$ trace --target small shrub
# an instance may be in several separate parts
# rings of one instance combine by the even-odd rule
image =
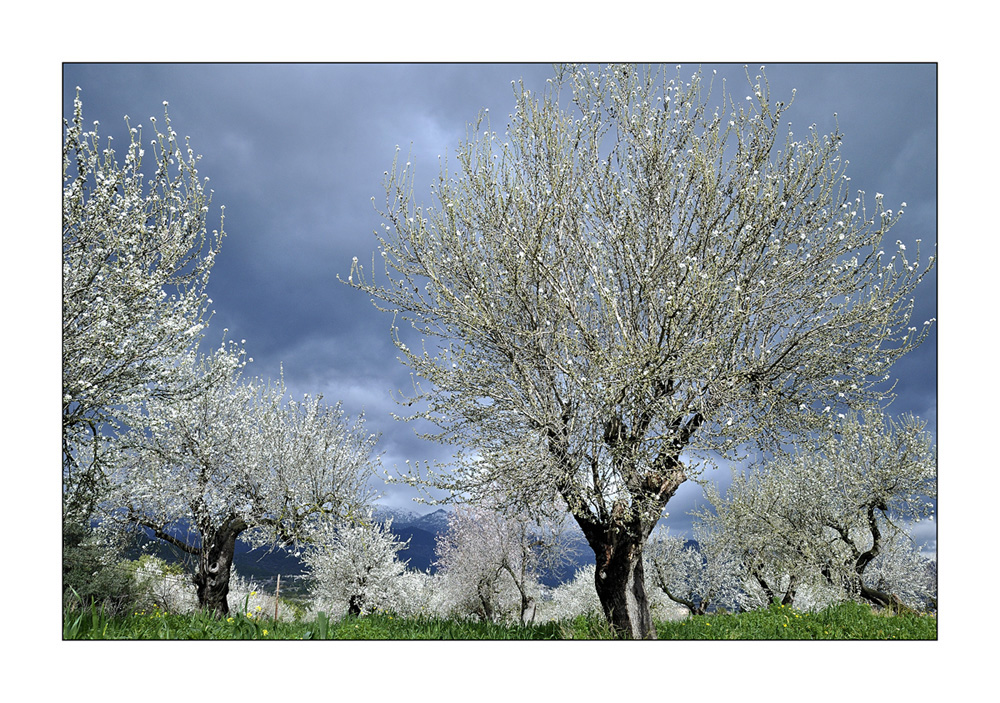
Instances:
[[[113,546],[103,541],[98,533],[87,525],[66,521],[63,526],[63,608],[72,611],[79,607],[86,610],[95,605],[108,613],[122,613],[129,609],[136,598],[137,590],[135,582],[128,570],[121,569],[115,561],[116,552]]]

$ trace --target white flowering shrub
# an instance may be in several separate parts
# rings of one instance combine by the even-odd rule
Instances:
[[[436,599],[440,590],[438,577],[429,573],[407,569],[400,577],[399,588],[403,595],[399,598],[400,604],[394,609],[402,617],[431,617],[440,613]]]
[[[314,584],[310,593],[313,608],[335,616],[347,614],[366,615],[376,611],[391,611],[401,615],[411,613],[414,608],[412,601],[420,587],[416,576],[407,573],[405,563],[399,560],[398,553],[408,545],[391,532],[391,519],[384,524],[373,521],[370,512],[365,520],[357,523],[327,523],[313,534],[313,544],[307,548],[303,557]]]
[[[604,613],[594,585],[595,571],[595,565],[587,565],[577,569],[573,578],[552,589],[543,603],[539,613],[539,619],[545,621],[572,619],[582,615],[600,617]]]
[[[667,601],[694,614],[703,614],[713,607],[731,608],[737,601],[740,590],[739,562],[711,541],[706,531],[696,531],[698,548],[686,545],[683,538],[671,535],[665,530],[654,534],[650,539],[644,552],[644,571],[647,581],[657,594],[666,597]]]
[[[154,608],[167,612],[189,614],[199,611],[198,599],[192,586],[192,575],[178,565],[169,565],[161,559],[144,554],[139,560],[128,565],[129,572],[134,579],[136,587],[135,607],[141,607],[148,610]],[[228,598],[232,605],[231,614],[244,617],[273,619],[277,613],[278,620],[293,621],[297,610],[279,597],[277,611],[275,593],[266,591],[262,585],[253,580],[243,577],[234,567],[230,573]]]
[[[786,571],[779,572],[766,569],[758,569],[752,576],[741,570],[743,579],[735,600],[737,610],[746,611],[768,608],[776,599],[803,611],[817,611],[847,599],[845,592],[841,587],[832,584],[816,571],[801,569],[793,574]]]
[[[456,616],[474,616],[491,621],[531,622],[542,590],[538,580],[541,568],[558,562],[561,557],[557,540],[542,519],[533,520],[524,513],[503,513],[485,506],[456,507],[449,517],[449,528],[437,539],[436,554],[443,591],[450,595],[450,613]]]
[[[138,591],[138,600],[136,605],[148,609],[155,607],[167,612],[178,613],[190,613],[196,611],[198,604],[192,585],[190,574],[185,574],[183,568],[175,565],[169,565],[161,559],[148,555],[142,555],[135,564],[133,575]]]
[[[689,616],[690,612],[685,606],[677,603],[668,597],[661,591],[654,589],[647,579],[647,588],[649,591],[649,602],[651,615],[654,621],[674,621],[681,620]]]
[[[921,611],[936,607],[937,591],[936,573],[929,559],[923,556],[910,537],[901,530],[893,530],[883,537],[886,543],[864,571],[864,582],[877,592],[895,596],[903,605]]]

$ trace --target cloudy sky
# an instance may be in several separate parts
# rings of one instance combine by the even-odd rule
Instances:
[[[348,274],[352,258],[370,260],[380,219],[371,200],[383,198],[382,180],[398,146],[416,168],[418,201],[431,202],[429,186],[437,174],[439,156],[450,156],[481,109],[506,116],[515,104],[511,81],[523,81],[528,89],[541,89],[552,72],[550,64],[68,64],[63,65],[63,113],[70,118],[76,86],[80,87],[86,124],[98,119],[102,135],[113,135],[121,153],[128,139],[123,117],[149,128],[150,115],[161,121],[166,100],[173,127],[203,156],[199,170],[214,191],[210,227],[218,227],[219,206],[225,205],[227,236],[211,277],[210,294],[215,312],[206,340],[217,345],[226,327],[230,339],[245,339],[253,374],[273,378],[281,367],[292,394],[321,393],[331,402],[341,400],[349,413],[365,412],[370,428],[381,433],[383,464],[389,471],[407,461],[446,461],[453,450],[418,440],[412,428],[392,420],[392,391],[407,387],[409,377],[389,339],[390,320],[371,307],[368,297],[336,281]],[[932,64],[768,64],[766,68],[773,100],[787,100],[796,88],[795,103],[785,116],[802,135],[813,122],[823,134],[833,130],[836,112],[853,187],[885,194],[886,208],[908,202],[905,217],[892,233],[910,247],[919,237],[925,257],[937,240],[937,67]],[[896,367],[899,397],[892,411],[917,413],[936,431],[937,333]],[[685,515],[698,501],[701,489],[689,482],[668,505],[672,532],[686,532],[691,520]],[[915,323],[937,316],[936,272],[923,284],[916,301]],[[706,73],[716,70],[738,94],[747,85],[741,64],[703,64]],[[412,493],[386,488],[385,503],[426,511],[411,502]]]

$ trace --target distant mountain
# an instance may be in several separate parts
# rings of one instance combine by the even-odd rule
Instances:
[[[429,571],[433,573],[437,570],[434,565],[436,541],[436,534],[423,530],[418,527],[408,526],[397,527],[394,522],[389,529],[402,541],[410,540],[408,546],[398,552],[398,557],[401,561],[406,562],[409,569],[416,571]]]
[[[281,549],[270,551],[266,548],[250,549],[248,545],[237,541],[234,557],[234,564],[239,574],[243,576],[263,583],[267,583],[274,580],[277,574],[281,574],[283,581],[283,591],[288,577],[299,577],[306,573],[305,566],[301,560],[292,553]]]
[[[372,515],[376,521],[383,523],[392,518],[392,527],[415,527],[434,534],[445,531],[448,526],[450,511],[441,508],[428,514],[422,515],[413,511],[385,506],[379,506]]]
[[[399,558],[407,563],[410,570],[435,572],[435,550],[437,537],[447,529],[449,512],[443,508],[426,515],[421,515],[415,512],[402,509],[380,506],[373,515],[375,520],[384,524],[391,518],[390,530],[402,541],[409,540],[408,547],[399,552]]]
[[[450,512],[444,509],[440,509],[436,511],[420,517],[417,521],[413,524],[419,528],[434,532],[442,532],[447,530],[449,524]]]
[[[421,514],[414,511],[403,508],[395,508],[381,505],[377,505],[373,513],[373,518],[380,523],[385,523],[390,517],[396,526],[404,526],[412,524],[421,518]]]

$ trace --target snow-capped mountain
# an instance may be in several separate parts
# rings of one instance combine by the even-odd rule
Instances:
[[[402,540],[410,540],[407,548],[400,551],[399,558],[407,562],[410,569],[421,571],[435,571],[434,561],[437,536],[447,530],[449,511],[441,509],[425,515],[409,510],[384,506],[378,506],[373,515],[375,520],[384,523],[392,518],[390,530]]]
[[[400,527],[415,527],[436,534],[447,529],[450,511],[442,509],[426,514],[421,514],[411,510],[386,506],[377,506],[373,516],[376,521],[384,522],[391,517],[393,528]]]

